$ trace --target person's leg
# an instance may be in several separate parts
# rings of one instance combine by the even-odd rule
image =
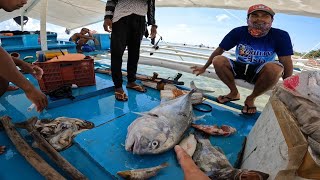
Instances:
[[[223,56],[216,56],[213,61],[213,65],[215,69],[216,74],[217,74],[221,81],[225,83],[228,87],[230,89],[230,93],[226,95],[217,97],[217,101],[220,103],[223,103],[234,100],[239,100],[240,96],[240,95],[236,86],[235,81],[234,75],[231,64],[229,61],[229,59]]]
[[[1,77],[0,78],[0,97],[7,91],[9,86],[9,82]]]
[[[258,69],[257,75],[257,79],[252,93],[247,97],[245,101],[245,105],[242,111],[244,113],[252,114],[256,113],[256,109],[254,103],[254,102],[256,98],[264,93],[274,87],[279,80],[279,79],[282,75],[283,71],[283,67],[280,64],[276,63],[267,63],[262,66],[260,72]]]
[[[133,88],[138,91],[143,92],[146,90],[141,86],[140,86],[135,83],[136,79],[137,68],[140,54],[140,46],[141,42],[145,29],[145,17],[143,16],[135,15],[131,15],[130,18],[131,18],[130,25],[130,30],[128,33],[128,59],[127,68],[128,76],[127,74],[128,82],[127,87],[132,88]]]
[[[128,16],[122,18],[118,21],[114,23],[113,24],[112,28],[111,41],[111,63],[112,79],[114,83],[115,87],[115,96],[117,100],[119,100],[126,101],[128,98],[126,94],[124,92],[122,88],[122,83],[123,83],[121,67],[122,67],[122,57],[124,52],[127,45],[127,32],[129,28],[128,27]]]

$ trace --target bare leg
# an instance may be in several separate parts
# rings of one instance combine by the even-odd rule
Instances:
[[[251,107],[255,107],[254,102],[256,98],[257,97],[261,95],[275,86],[282,74],[283,70],[283,68],[277,64],[269,63],[265,65],[258,75],[257,81],[256,81],[253,92],[247,97],[244,103],[248,106]],[[249,109],[248,111],[246,105],[243,110],[243,112],[252,114],[256,112],[256,109]]]
[[[9,82],[1,77],[0,78],[0,97],[6,92],[9,86]]]
[[[216,56],[213,61],[213,63],[215,70],[216,73],[220,79],[222,81],[227,85],[230,90],[230,93],[224,96],[229,98],[223,98],[222,96],[218,97],[218,101],[222,103],[226,102],[231,99],[239,99],[240,97],[240,95],[236,86],[233,72],[232,71],[231,66],[228,59],[226,57],[222,56]]]

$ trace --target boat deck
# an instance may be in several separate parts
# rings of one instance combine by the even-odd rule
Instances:
[[[155,166],[165,162],[169,162],[169,167],[162,169],[155,179],[166,179],[170,178],[183,179],[183,173],[177,161],[173,150],[157,155],[150,155],[138,156],[126,151],[124,147],[127,130],[128,125],[138,117],[137,112],[146,112],[160,104],[160,91],[149,88],[147,93],[140,93],[133,90],[128,90],[124,87],[129,97],[128,102],[120,102],[115,99],[113,93],[113,83],[110,76],[103,74],[96,74],[96,86],[84,87],[78,88],[73,90],[73,95],[77,97],[74,102],[67,100],[61,100],[58,102],[50,102],[48,109],[39,114],[34,110],[28,113],[27,108],[32,104],[26,98],[22,90],[8,92],[0,98],[0,116],[7,115],[11,117],[13,122],[22,122],[33,116],[37,116],[41,119],[46,118],[54,118],[62,116],[78,118],[90,121],[95,124],[95,128],[83,132],[75,137],[73,146],[61,152],[64,157],[81,172],[90,179],[116,179],[121,178],[115,173],[118,171]],[[246,137],[252,128],[260,113],[253,116],[245,116],[232,109],[223,107],[207,99],[207,103],[213,107],[212,111],[208,113],[201,112],[194,110],[194,113],[198,116],[205,115],[204,118],[196,122],[198,124],[220,125],[224,124],[232,126],[236,128],[237,132],[229,137],[210,137],[212,144],[220,147],[225,153],[230,162],[235,165],[243,146]],[[0,156],[0,166],[1,168],[0,179],[19,179],[22,177],[25,179],[42,179],[41,175],[21,156],[4,131],[0,131],[0,145],[5,145],[7,148],[5,153]],[[18,130],[22,135],[31,145],[32,139],[25,130]],[[29,80],[38,87],[37,81],[31,75],[25,75]],[[45,155],[38,150],[37,150],[38,154]],[[58,169],[52,162],[53,167]],[[64,173],[59,170],[64,176]]]

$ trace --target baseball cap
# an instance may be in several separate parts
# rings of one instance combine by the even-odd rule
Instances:
[[[265,5],[261,4],[258,4],[254,5],[250,7],[249,7],[247,15],[248,13],[248,15],[256,11],[263,11],[268,13],[273,17],[275,14],[275,12],[269,7]]]

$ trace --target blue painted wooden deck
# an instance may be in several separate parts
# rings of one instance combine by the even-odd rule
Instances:
[[[66,159],[90,179],[115,179],[119,178],[116,174],[117,171],[125,170],[135,168],[143,168],[158,165],[164,162],[169,162],[169,166],[161,171],[154,179],[183,179],[183,174],[177,162],[173,150],[157,155],[150,155],[138,156],[125,151],[124,145],[127,132],[127,126],[139,116],[134,112],[145,112],[160,104],[160,95],[159,91],[148,88],[148,93],[141,93],[131,90],[124,90],[128,93],[129,101],[125,102],[119,102],[115,100],[113,93],[113,84],[110,76],[103,74],[96,74],[96,79],[97,85],[75,89],[73,93],[78,99],[74,102],[63,100],[59,102],[50,102],[50,108],[39,114],[34,110],[28,113],[27,109],[31,104],[26,98],[22,90],[8,92],[0,98],[0,116],[7,115],[11,116],[14,122],[20,122],[37,115],[40,119],[45,118],[55,118],[60,116],[73,117],[83,119],[94,122],[96,127],[80,134],[74,139],[74,145],[61,153]],[[237,133],[229,137],[210,137],[212,144],[221,147],[226,154],[231,163],[235,164],[238,154],[241,150],[243,141],[253,126],[259,114],[252,117],[241,116],[238,113],[208,102],[213,107],[213,111],[209,113],[194,111],[197,116],[206,115],[203,119],[196,122],[198,124],[216,124],[220,125],[224,124],[233,126],[237,129]],[[6,153],[0,156],[0,179],[31,179],[42,179],[41,175],[21,156],[9,139],[4,131],[0,131],[0,145],[4,145],[8,147]],[[28,136],[26,130],[18,130],[31,145],[32,138]],[[27,78],[37,86],[36,80],[32,76],[26,75]]]

